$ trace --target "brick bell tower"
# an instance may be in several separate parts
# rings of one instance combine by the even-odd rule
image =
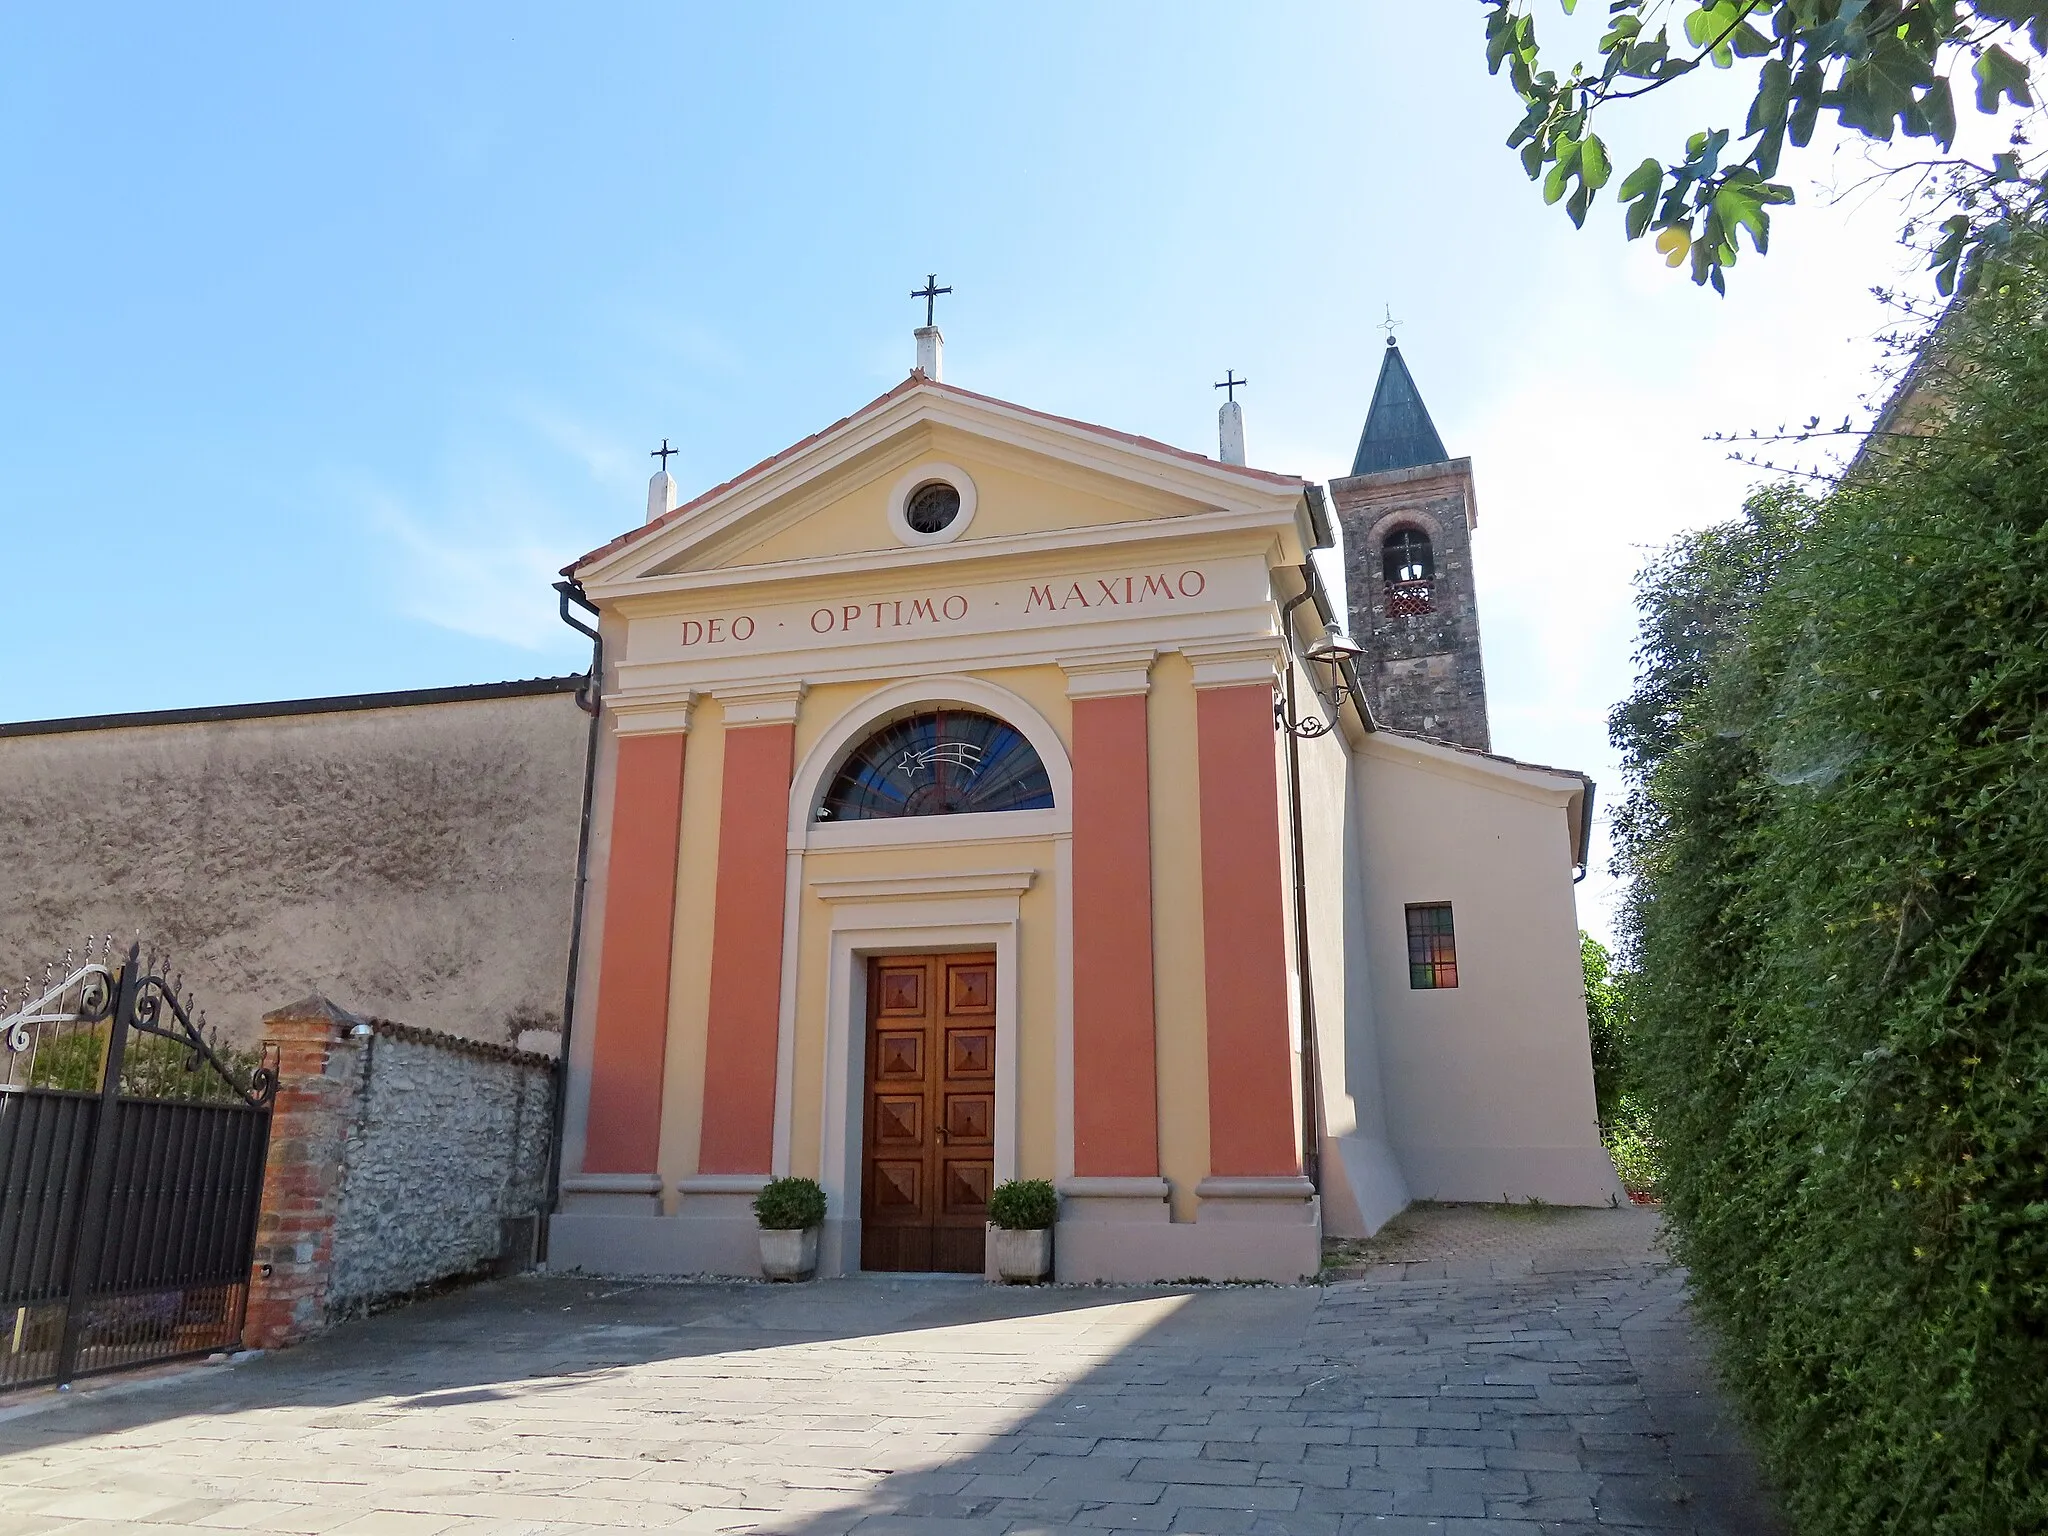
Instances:
[[[1375,718],[1389,727],[1476,749],[1490,750],[1490,735],[1470,539],[1477,517],[1470,458],[1450,458],[1391,334],[1351,473],[1328,486],[1343,533],[1352,639],[1365,649],[1358,666]]]

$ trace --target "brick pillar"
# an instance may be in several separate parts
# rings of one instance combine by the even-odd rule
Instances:
[[[317,996],[264,1016],[264,1039],[278,1049],[279,1088],[275,1099],[244,1331],[245,1348],[277,1348],[306,1338],[325,1326],[325,1298],[332,1267],[334,1228],[343,1184],[343,1155],[360,1088],[360,1053],[349,1041],[349,1030],[359,1020]]]

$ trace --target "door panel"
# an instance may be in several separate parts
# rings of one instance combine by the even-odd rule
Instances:
[[[877,957],[869,962],[869,1013],[862,1194],[862,1268],[871,1270],[980,1272],[984,1268],[985,1221],[992,1184],[995,1097],[994,956],[986,954]]]

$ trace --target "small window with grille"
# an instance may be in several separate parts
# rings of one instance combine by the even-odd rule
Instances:
[[[1451,903],[1408,904],[1406,914],[1411,989],[1455,988],[1459,984]]]

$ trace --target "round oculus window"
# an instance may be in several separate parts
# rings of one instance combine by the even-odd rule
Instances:
[[[930,480],[916,487],[905,500],[903,510],[904,522],[916,533],[928,535],[940,533],[949,528],[961,514],[962,496],[955,486],[943,480]]]

